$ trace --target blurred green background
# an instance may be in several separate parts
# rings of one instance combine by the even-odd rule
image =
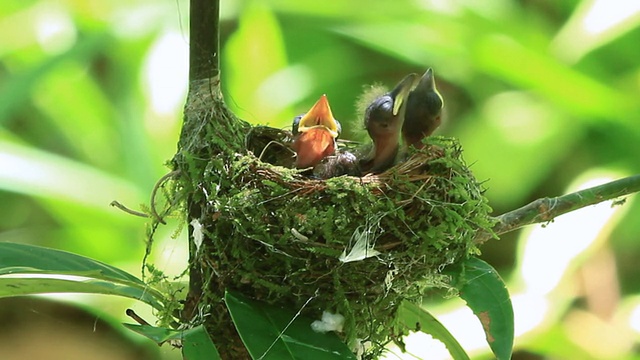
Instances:
[[[248,122],[288,127],[292,117],[306,110],[325,92],[335,115],[343,123],[344,139],[364,140],[366,134],[354,104],[366,84],[380,83],[390,87],[410,72],[420,73],[432,66],[445,103],[445,120],[437,134],[460,138],[467,160],[478,179],[483,180],[495,214],[506,212],[540,197],[560,195],[585,183],[640,173],[640,4],[636,1],[469,0],[341,1],[304,2],[291,0],[222,1],[221,42],[222,85],[228,106]],[[164,166],[176,149],[187,85],[188,59],[188,1],[21,0],[0,2],[0,241],[28,243],[68,250],[115,265],[139,275],[145,248],[145,221],[111,208],[108,203],[115,199],[135,209],[147,201],[153,185],[169,169]],[[516,303],[517,359],[640,359],[640,279],[637,260],[640,256],[640,202],[630,198],[624,206],[577,213],[573,220],[562,216],[546,228],[511,234],[483,246],[483,258],[495,266],[508,283],[514,297],[536,295],[534,303]],[[161,229],[151,257],[160,269],[177,276],[186,265],[185,234],[174,236],[179,219]],[[119,319],[128,305],[145,314],[144,306],[106,297],[73,297]],[[487,356],[483,336],[471,331],[467,342],[464,327],[453,332],[475,356]],[[445,320],[461,306],[432,299],[426,300]]]

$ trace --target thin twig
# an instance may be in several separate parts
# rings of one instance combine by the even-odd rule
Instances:
[[[538,199],[520,208],[495,217],[496,223],[492,229],[495,235],[503,234],[531,224],[550,222],[557,216],[591,205],[628,195],[640,191],[640,175],[635,175],[614,181],[598,186],[561,196],[552,198],[544,198]],[[492,238],[493,234],[484,231],[477,234],[474,241],[478,244],[483,243]]]
[[[150,198],[150,211],[153,216],[156,220],[166,226],[166,223],[162,217],[158,213],[155,206],[155,199],[157,191],[164,183],[168,179],[180,173],[180,170],[174,170],[163,176],[157,181],[152,190]]]
[[[135,313],[135,311],[131,309],[126,309],[126,315],[133,319],[134,320],[141,325],[145,325],[149,326],[150,324]]]
[[[148,218],[149,216],[148,214],[134,210],[130,209],[124,205],[115,200],[110,203],[110,206],[113,206],[127,213],[140,217]]]

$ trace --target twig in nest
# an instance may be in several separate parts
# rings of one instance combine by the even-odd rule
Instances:
[[[150,204],[150,210],[153,217],[159,222],[164,225],[166,225],[166,223],[162,217],[158,213],[155,206],[155,199],[157,191],[167,180],[180,173],[180,170],[174,170],[163,176],[156,183],[153,188],[151,193]]]
[[[277,144],[286,149],[294,155],[296,154],[294,151],[280,142],[275,140],[273,140],[268,143],[265,146],[261,152],[258,158],[261,161],[263,161],[263,157],[266,151],[269,147],[269,146]]]

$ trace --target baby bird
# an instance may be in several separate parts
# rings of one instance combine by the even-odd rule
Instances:
[[[292,147],[296,154],[296,158],[294,166],[299,169],[312,168],[322,161],[326,157],[334,154],[336,150],[336,140],[341,130],[340,124],[333,116],[326,95],[322,95],[312,108],[306,113],[294,119],[292,130],[294,137]]]
[[[406,108],[404,116],[404,122],[402,126],[402,135],[405,146],[413,146],[419,149],[423,147],[422,140],[433,133],[436,128],[441,124],[441,116],[443,105],[443,99],[436,87],[433,71],[430,67],[420,79],[417,85],[409,94],[406,103]]]
[[[394,165],[395,160],[398,153],[400,135],[404,120],[407,97],[417,78],[417,74],[410,74],[397,84],[394,89],[376,98],[366,109],[364,115],[364,123],[368,133],[373,142],[373,147],[370,154],[366,156],[361,162],[361,170],[365,173],[379,173]]]

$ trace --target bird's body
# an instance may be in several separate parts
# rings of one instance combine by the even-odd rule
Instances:
[[[443,104],[443,99],[436,88],[435,81],[432,69],[430,67],[420,79],[417,85],[409,94],[406,102],[406,106],[402,131],[403,141],[406,147],[413,146],[419,149],[423,147],[422,140],[428,136],[430,136],[441,123],[441,115]]]
[[[352,152],[341,150],[334,155],[328,156],[322,160],[319,164],[314,167],[313,172],[313,177],[320,179],[327,179],[344,175],[353,176],[360,176],[361,172],[357,158]]]
[[[364,114],[364,123],[369,135],[373,142],[373,147],[370,155],[361,161],[361,165],[363,173],[379,173],[394,165],[395,160],[398,154],[400,133],[402,129],[406,98],[417,76],[416,74],[410,74],[401,81],[392,91],[388,92],[377,98],[368,106]]]

